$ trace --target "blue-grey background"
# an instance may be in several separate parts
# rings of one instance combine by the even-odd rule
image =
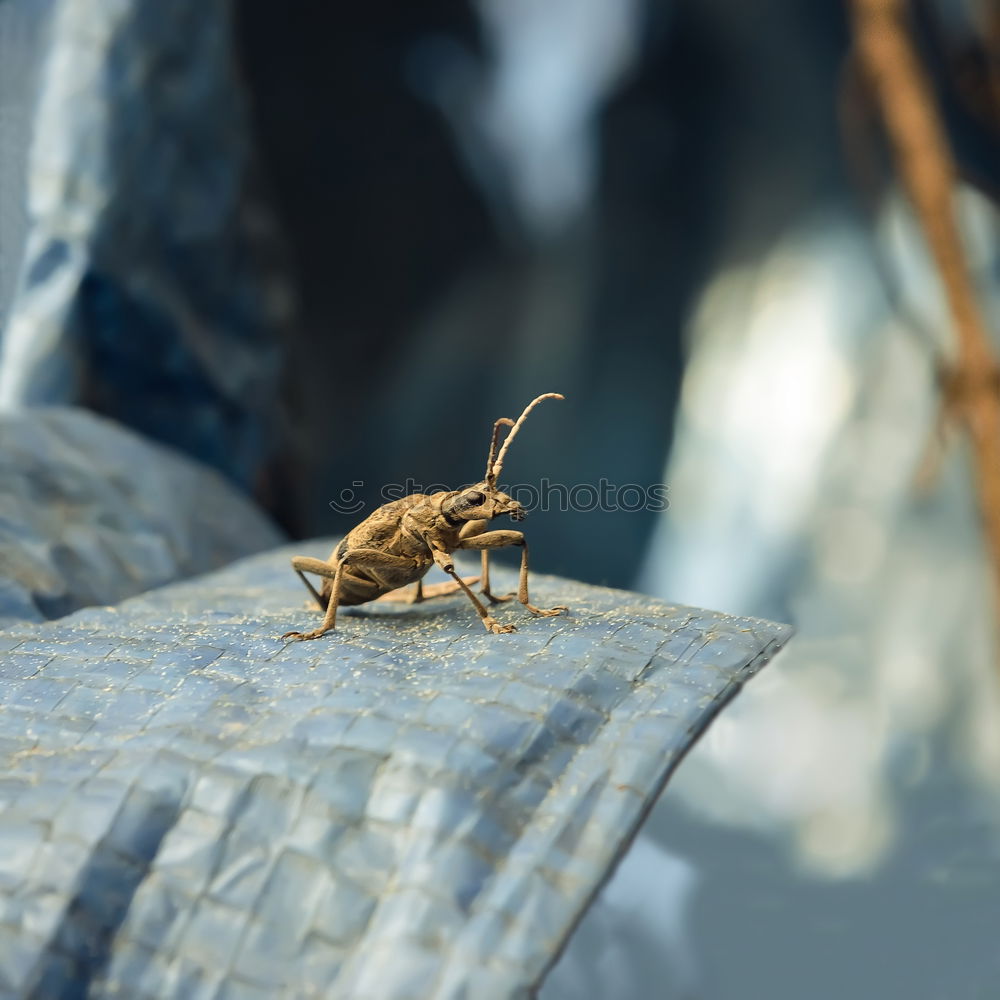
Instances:
[[[462,483],[480,476],[491,421],[544,390],[567,394],[532,417],[507,466],[512,481],[667,483],[668,512],[535,512],[526,524],[538,568],[731,612],[795,622],[799,639],[718,723],[684,768],[546,988],[552,996],[990,997],[995,986],[1000,747],[994,619],[965,453],[953,443],[931,479],[916,487],[935,422],[934,352],[949,350],[949,324],[918,232],[890,182],[880,135],[850,86],[848,23],[841,3],[616,0],[379,2],[348,10],[306,1],[282,11],[262,1],[157,4],[149,0],[0,0],[0,405],[81,404],[213,466],[262,504],[292,536],[339,532],[352,524],[328,505],[351,484],[371,508],[383,485],[406,480]],[[913,9],[963,173],[957,204],[988,319],[997,328],[997,110],[982,95],[986,4],[923,0]]]

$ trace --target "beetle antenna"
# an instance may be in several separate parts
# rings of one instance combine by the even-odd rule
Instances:
[[[502,470],[504,459],[511,443],[530,412],[541,402],[546,399],[555,399],[564,400],[564,395],[557,393],[546,393],[537,397],[528,404],[506,437],[497,457],[490,470],[488,477],[491,482],[495,482]],[[495,424],[494,441],[496,438],[496,426]]]
[[[504,426],[514,427],[514,421],[509,418],[502,417],[495,421],[486,468],[485,480],[491,487],[495,485],[495,475],[493,472],[493,466],[499,441],[501,430]]]

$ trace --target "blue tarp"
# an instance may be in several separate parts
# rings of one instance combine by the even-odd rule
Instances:
[[[663,604],[637,595],[538,576],[533,585],[537,601],[571,605],[569,615],[537,620],[510,603],[497,614],[520,625],[515,635],[487,635],[464,597],[342,613],[336,632],[313,642],[284,644],[277,636],[319,616],[287,564],[294,547],[243,560],[220,572],[138,596],[115,608],[83,610],[52,624],[14,626],[0,634],[2,797],[0,831],[0,990],[18,996],[239,997],[449,998],[526,996],[541,979],[683,755],[712,718],[788,637],[787,627]],[[325,555],[332,540],[304,548]]]
[[[226,564],[236,558],[277,544],[283,536],[254,505],[218,473],[86,411],[53,406],[0,415],[0,627],[18,620],[39,621],[60,616],[85,605],[113,603],[144,590]]]
[[[35,58],[40,90],[21,94],[22,112],[31,108],[31,129],[9,134],[12,142],[30,141],[26,156],[26,237],[13,224],[0,238],[24,247],[17,266],[4,254],[4,268],[18,267],[19,280],[0,348],[0,409],[27,405],[83,404],[213,465],[248,487],[256,482],[276,420],[279,361],[278,334],[290,317],[292,296],[281,266],[282,252],[272,215],[260,192],[243,93],[236,69],[230,7],[226,0],[73,0],[53,5],[43,55]],[[9,35],[0,40],[13,51],[19,42]]]

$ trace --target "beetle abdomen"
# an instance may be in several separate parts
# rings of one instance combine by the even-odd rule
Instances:
[[[401,523],[405,514],[429,498],[421,494],[413,494],[379,507],[344,537],[331,554],[329,562],[336,566],[351,553],[355,555],[341,577],[338,605],[349,606],[363,604],[414,582],[423,577],[433,562],[429,549],[421,539],[415,539],[401,530]],[[324,605],[328,605],[333,579],[326,577],[323,581],[320,593]]]
[[[338,604],[342,606],[352,606],[362,604],[374,600],[388,591],[380,584],[375,581],[345,574],[341,579],[340,594]],[[328,578],[323,580],[320,594],[324,601],[324,605],[328,605],[333,581]]]
[[[362,604],[373,600],[387,592],[382,586],[374,581],[355,579],[344,577],[342,581],[339,602],[340,606],[350,606]],[[328,600],[329,596],[324,589],[324,595]]]
[[[376,599],[384,594],[408,585],[423,577],[430,565],[430,560],[414,560],[413,565],[405,571],[381,571],[379,580],[374,579],[366,573],[352,568],[341,577],[338,605],[343,606],[352,606],[362,604]],[[328,604],[333,582],[331,578],[324,578],[320,593],[325,605]]]

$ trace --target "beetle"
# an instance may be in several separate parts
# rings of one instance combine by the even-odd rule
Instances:
[[[306,556],[294,556],[290,563],[325,614],[320,627],[305,633],[294,631],[283,634],[282,639],[313,640],[334,629],[338,607],[364,604],[415,583],[410,603],[462,591],[469,597],[487,631],[494,634],[515,632],[515,625],[498,623],[468,585],[482,579],[481,593],[492,605],[512,599],[514,593],[500,597],[491,593],[489,578],[489,551],[514,545],[522,548],[517,600],[535,616],[555,616],[569,609],[562,605],[543,610],[530,603],[528,588],[528,547],[523,533],[515,530],[487,530],[492,519],[505,514],[519,522],[527,515],[521,504],[496,487],[508,449],[529,414],[543,400],[565,398],[559,393],[545,393],[530,402],[516,421],[501,417],[494,424],[484,479],[476,485],[453,491],[409,495],[381,506],[347,534],[326,561]],[[461,578],[455,569],[451,554],[457,550],[481,550],[482,577]],[[421,579],[435,563],[453,580],[424,589]],[[314,574],[324,579],[318,592],[305,574]],[[502,431],[509,426],[509,430],[500,447]]]

